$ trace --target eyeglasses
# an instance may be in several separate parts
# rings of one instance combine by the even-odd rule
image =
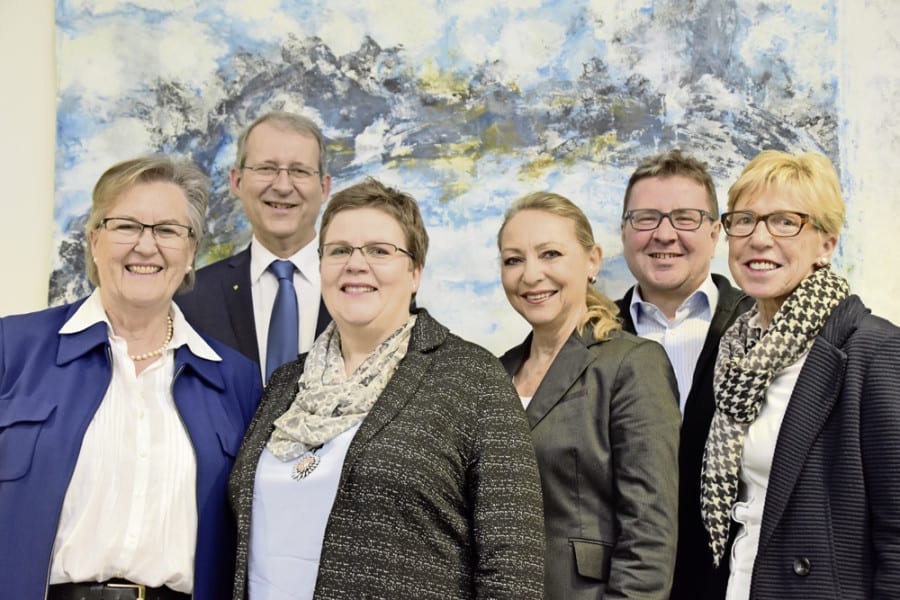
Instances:
[[[258,180],[268,182],[275,180],[281,171],[285,171],[293,183],[302,183],[319,174],[319,171],[303,167],[296,166],[288,167],[279,167],[263,164],[265,165],[246,166],[240,168],[251,171]]]
[[[704,217],[708,217],[712,222],[716,220],[716,216],[706,210],[685,208],[672,210],[671,212],[664,212],[654,209],[638,209],[626,211],[622,219],[631,222],[632,228],[638,231],[648,231],[657,229],[660,225],[663,218],[668,218],[674,229],[684,231],[693,231],[698,229],[702,224]]]
[[[405,255],[414,260],[414,255],[410,252],[391,243],[378,242],[359,246],[353,246],[341,243],[330,243],[324,244],[318,249],[318,254],[323,265],[342,265],[348,262],[354,251],[359,250],[366,262],[371,265],[384,263],[400,254]]]
[[[764,222],[769,233],[774,237],[793,237],[798,235],[804,226],[809,220],[809,214],[787,211],[781,211],[760,215],[748,210],[723,213],[721,218],[726,234],[732,237],[747,237],[753,234],[759,222]]]
[[[183,247],[187,239],[193,236],[194,232],[192,227],[176,223],[168,223],[146,224],[130,218],[122,217],[112,217],[102,219],[97,228],[103,228],[109,233],[112,240],[118,243],[136,243],[140,238],[145,228],[149,228],[157,244],[162,247],[173,248],[179,248]]]

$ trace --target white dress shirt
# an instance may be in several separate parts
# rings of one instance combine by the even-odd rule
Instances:
[[[107,324],[112,356],[112,378],[105,395],[86,430],[76,464],[63,503],[51,561],[50,584],[83,581],[101,581],[115,577],[154,587],[166,585],[177,591],[192,594],[197,525],[196,454],[173,400],[174,348],[186,344],[196,356],[218,361],[222,359],[187,323],[177,305],[172,304],[173,338],[168,349],[137,376],[124,339],[114,334],[101,302],[98,289],[58,331],[63,334],[81,331],[100,321]]]
[[[319,464],[305,479],[295,480],[291,477],[298,459],[283,462],[264,449],[259,460],[253,494],[248,572],[248,596],[253,600],[309,600],[313,598],[326,526],[337,493],[341,472],[348,449],[361,423],[343,432],[318,449]]]
[[[296,266],[293,281],[297,296],[299,313],[298,354],[306,352],[310,349],[314,340],[321,297],[321,290],[318,255],[318,237],[316,237],[295,254],[287,258]],[[251,259],[250,266],[251,291],[259,354],[259,362],[264,382],[269,324],[278,286],[278,279],[268,268],[271,262],[280,259],[261,244],[254,235],[250,248]]]
[[[739,529],[730,553],[730,572],[726,600],[749,600],[753,567],[757,554],[769,477],[775,449],[782,422],[791,396],[807,356],[805,353],[798,361],[778,373],[769,386],[758,417],[749,427],[744,440],[741,466],[739,470],[740,483],[738,501],[733,505],[731,513],[732,519],[738,523]]]
[[[675,373],[678,385],[680,409],[683,417],[698,359],[705,343],[711,321],[717,307],[719,292],[709,274],[703,282],[678,308],[674,319],[670,321],[663,312],[654,304],[643,300],[639,286],[635,286],[630,306],[630,311],[637,335],[660,343],[664,348]]]

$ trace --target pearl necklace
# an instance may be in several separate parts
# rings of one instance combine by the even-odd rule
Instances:
[[[167,336],[165,341],[161,347],[153,351],[141,354],[133,355],[129,355],[133,361],[142,361],[162,354],[166,349],[168,345],[172,340],[173,336],[173,321],[171,315],[167,315]]]

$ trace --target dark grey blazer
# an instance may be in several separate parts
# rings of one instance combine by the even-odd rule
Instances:
[[[526,410],[538,458],[542,484],[546,538],[545,598],[555,600],[596,600],[602,597],[667,600],[674,566],[677,529],[677,459],[680,418],[674,373],[660,344],[615,330],[608,341],[596,342],[588,329],[581,335],[573,333],[555,359]],[[530,352],[531,335],[523,343],[500,358],[511,377]]]
[[[541,599],[543,587],[543,525],[539,477],[527,423],[514,391],[497,359],[485,350],[450,333],[423,310],[418,310],[407,353],[348,448],[335,501],[326,528],[315,595],[319,599],[447,599],[492,598],[514,600]],[[244,599],[254,480],[259,457],[273,429],[273,423],[292,403],[306,355],[276,370],[240,449],[230,480],[230,494],[239,529],[235,599]]]
[[[707,534],[700,513],[700,478],[704,448],[715,407],[713,389],[713,374],[720,338],[737,317],[753,307],[753,299],[731,285],[727,278],[717,274],[711,274],[719,293],[717,307],[711,321],[705,342],[698,359],[682,422],[679,453],[679,535],[675,573],[670,600],[700,600],[706,597],[716,598],[718,586],[713,580],[713,563]],[[617,301],[624,329],[631,333],[636,333],[630,310],[634,288],[630,288],[622,299]]]
[[[900,328],[883,319],[871,315],[857,296],[851,296],[835,309],[816,338],[798,378],[786,410],[774,452],[750,593],[751,600],[884,600],[900,598]]]
[[[258,364],[259,354],[252,300],[250,274],[250,247],[236,254],[197,270],[195,287],[190,291],[174,297],[189,323],[198,330],[237,350]],[[320,303],[315,336],[320,334],[332,320],[324,303]]]

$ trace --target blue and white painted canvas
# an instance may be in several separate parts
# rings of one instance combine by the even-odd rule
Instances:
[[[86,295],[90,288],[83,275],[83,229],[95,180],[112,163],[141,154],[163,152],[189,156],[212,176],[214,187],[201,265],[232,253],[250,241],[248,225],[227,186],[227,170],[234,159],[236,135],[257,116],[274,108],[299,112],[315,119],[327,134],[335,191],[371,175],[412,194],[419,201],[432,241],[418,302],[461,335],[498,352],[520,341],[528,327],[507,303],[501,287],[495,237],[504,209],[519,195],[547,188],[571,198],[588,213],[605,255],[599,286],[615,299],[633,282],[621,254],[619,223],[624,185],[639,158],[677,146],[706,160],[718,182],[720,200],[745,163],[762,149],[820,150],[840,166],[841,146],[838,106],[837,0],[782,2],[771,0],[453,0],[306,0],[302,2],[191,0],[59,0],[57,6],[59,90],[55,251],[59,253],[51,279],[50,300],[54,304]],[[726,273],[723,242],[715,269]]]

